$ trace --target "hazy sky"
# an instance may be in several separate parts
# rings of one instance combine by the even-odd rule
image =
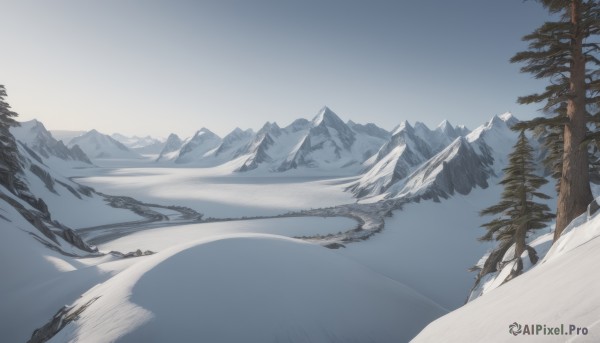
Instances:
[[[328,1],[324,0],[154,1],[150,0],[46,1],[1,1],[0,24],[0,82],[7,87],[9,102],[22,120],[39,119],[50,129],[97,129],[104,133],[146,134],[165,136],[172,132],[187,136],[204,126],[223,136],[235,127],[259,129],[265,121],[277,121],[282,127],[298,117],[312,118],[323,105],[329,106],[344,120],[375,123],[388,129],[405,119],[435,126],[443,119],[473,128],[495,114],[511,110],[517,117],[528,118],[536,114],[536,107],[516,105],[517,96],[540,90],[544,84],[519,73],[519,66],[509,64],[508,59],[525,45],[520,39],[547,18],[544,10],[533,1],[511,0]]]

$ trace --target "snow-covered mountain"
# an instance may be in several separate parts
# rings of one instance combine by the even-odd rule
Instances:
[[[110,137],[118,141],[133,151],[142,154],[159,154],[165,146],[165,141],[149,136],[142,137],[134,136],[129,137],[118,133],[114,133]]]
[[[107,135],[101,133],[96,130],[91,130],[83,135],[72,139],[68,144],[69,148],[77,145],[92,159],[136,159],[141,157],[141,155],[131,150],[121,143],[113,138]]]
[[[251,142],[242,149],[237,155],[239,163],[236,171],[246,171],[255,169],[260,167],[272,171],[284,172],[293,169],[337,170],[343,173],[345,169],[355,172],[360,170],[362,162],[374,154],[385,140],[386,132],[372,124],[364,126],[350,123],[355,129],[346,124],[330,108],[324,107],[310,122],[304,119],[298,119],[288,126],[282,129],[275,123],[267,123],[257,133]]]
[[[359,165],[365,158],[364,153],[368,154],[368,151],[364,151],[366,147],[354,145],[357,140],[357,134],[332,111],[325,106],[312,121],[308,130],[290,151],[285,159],[277,168],[278,171],[284,171],[301,167],[306,167],[313,168],[318,167],[326,169],[347,167],[353,165]],[[359,155],[357,159],[356,152]]]
[[[264,163],[269,163],[273,161],[273,159],[267,152],[271,146],[275,145],[275,139],[279,140],[282,135],[288,136],[288,131],[284,131],[275,123],[266,122],[263,126],[255,135],[252,140],[240,149],[236,154],[236,159],[241,165],[236,168],[235,171],[242,172],[255,169],[260,165]]]
[[[39,156],[45,159],[47,163],[56,164],[56,161],[47,161],[55,158],[64,161],[80,162],[80,165],[90,165],[91,163],[86,154],[81,150],[79,146],[75,144],[69,148],[61,141],[57,141],[41,122],[34,120],[25,122],[21,122],[19,126],[11,127],[10,131],[17,140],[33,151]]]
[[[391,139],[380,149],[378,153],[365,163],[369,168],[358,181],[350,185],[348,189],[358,197],[388,198],[393,197],[445,198],[457,192],[465,195],[474,187],[488,187],[487,181],[491,176],[498,175],[506,163],[507,156],[515,141],[517,134],[510,129],[518,120],[508,113],[491,118],[492,119],[471,132],[463,127],[454,128],[448,121],[443,121],[435,130],[431,130],[421,123],[417,123],[413,129],[407,122],[402,123],[393,133]]]
[[[254,133],[252,129],[242,130],[240,128],[236,128],[224,137],[221,143],[216,149],[211,151],[208,159],[210,165],[217,165],[233,159],[243,147],[249,144],[250,140],[254,137]]]
[[[184,142],[177,134],[171,133],[168,137],[156,161],[167,161],[174,160],[179,152],[184,143]]]
[[[182,146],[177,156],[174,160],[175,163],[181,164],[198,162],[209,155],[210,151],[218,147],[222,142],[221,138],[206,128],[202,128],[196,132],[193,137],[185,142]]]

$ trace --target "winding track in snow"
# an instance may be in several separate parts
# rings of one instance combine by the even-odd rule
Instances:
[[[230,221],[237,221],[301,217],[344,217],[353,219],[357,222],[357,226],[344,232],[333,235],[316,235],[296,237],[329,247],[340,247],[347,243],[364,240],[381,231],[385,226],[384,217],[390,214],[392,210],[401,208],[403,202],[393,201],[387,201],[371,204],[347,204],[333,207],[298,211],[272,216],[264,216],[233,218],[214,218],[202,219],[202,215],[188,208],[176,206],[168,206],[144,203],[132,198],[111,196],[100,193],[114,207],[128,209],[147,219],[118,223],[108,224],[77,229],[77,233],[89,244],[98,245],[139,231],[162,227]],[[179,213],[167,215],[161,213],[156,209],[168,209]]]

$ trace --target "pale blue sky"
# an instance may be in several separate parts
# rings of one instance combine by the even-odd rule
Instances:
[[[544,84],[519,73],[519,66],[509,64],[508,59],[525,45],[519,40],[546,19],[545,11],[533,1],[511,0],[421,0],[417,1],[285,0],[194,1],[116,0],[94,1],[62,0],[44,1],[17,0],[2,2],[0,17],[0,80],[7,88],[9,102],[24,120],[38,118],[50,129],[96,129],[108,133],[167,135],[172,132],[187,136],[204,126],[223,136],[235,127],[258,129],[267,119],[285,126],[298,117],[312,118],[323,105],[327,105],[345,120],[373,122],[389,130],[405,118],[411,122],[420,120],[433,127],[443,119],[473,128],[495,114],[511,110],[517,117],[528,118],[536,114],[536,107],[516,105],[517,96],[540,90]]]

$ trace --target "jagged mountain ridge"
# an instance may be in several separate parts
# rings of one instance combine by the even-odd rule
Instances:
[[[56,140],[50,132],[46,129],[42,123],[34,119],[30,121],[21,122],[19,126],[11,127],[10,132],[19,142],[25,145],[32,150],[38,155],[46,159],[54,157],[64,161],[78,161],[91,166],[91,162],[88,157],[76,143],[69,148],[61,140]]]
[[[183,140],[173,134],[167,139],[156,161],[198,167],[224,166],[230,172],[247,172],[251,171],[282,172],[301,170],[320,172],[338,172],[342,175],[359,175],[359,179],[349,185],[347,189],[360,199],[371,198],[376,199],[406,196],[437,199],[451,196],[455,192],[466,194],[474,187],[486,187],[489,178],[500,173],[515,136],[510,128],[518,120],[509,114],[495,116],[489,121],[472,131],[463,126],[454,126],[445,119],[434,129],[429,129],[424,123],[416,122],[412,127],[406,120],[391,132],[382,129],[373,124],[358,124],[352,121],[343,122],[330,108],[324,106],[312,120],[298,119],[284,128],[273,122],[268,122],[257,132],[236,128],[223,139],[205,128],[199,129],[193,137]]]
[[[180,144],[173,138],[162,151],[157,161],[171,162],[193,166],[207,167],[230,163],[232,172],[245,172],[256,169],[262,169],[274,172],[282,172],[299,168],[332,170],[350,167],[353,173],[359,171],[363,162],[379,149],[390,133],[372,124],[362,125],[351,122],[345,124],[330,108],[324,107],[311,121],[301,118],[282,128],[276,122],[267,122],[256,134],[251,130],[244,131],[237,128],[221,140],[211,133],[208,140],[203,137],[200,141],[198,134]]]
[[[237,171],[249,171],[265,164],[267,170],[282,172],[298,168],[331,170],[348,168],[355,171],[360,170],[362,163],[375,152],[385,140],[385,130],[379,129],[373,124],[366,128],[350,122],[358,130],[353,130],[350,125],[346,124],[329,108],[323,107],[311,122],[301,119],[297,120],[287,127],[282,129],[275,123],[267,123],[257,134],[252,142],[239,155],[246,157]]]
[[[407,123],[402,123],[394,132],[390,141],[380,149],[379,153],[368,161],[369,168],[358,181],[350,185],[349,189],[358,197],[372,197],[385,198],[409,196],[419,198],[432,199],[447,198],[455,193],[466,194],[474,187],[487,187],[487,181],[490,177],[498,175],[506,162],[506,157],[516,138],[516,134],[510,129],[518,120],[508,113],[493,118],[470,133],[463,127],[455,128],[446,120],[434,130],[430,130],[423,123],[417,123],[414,128]],[[445,142],[452,140],[450,144],[444,146]]]

